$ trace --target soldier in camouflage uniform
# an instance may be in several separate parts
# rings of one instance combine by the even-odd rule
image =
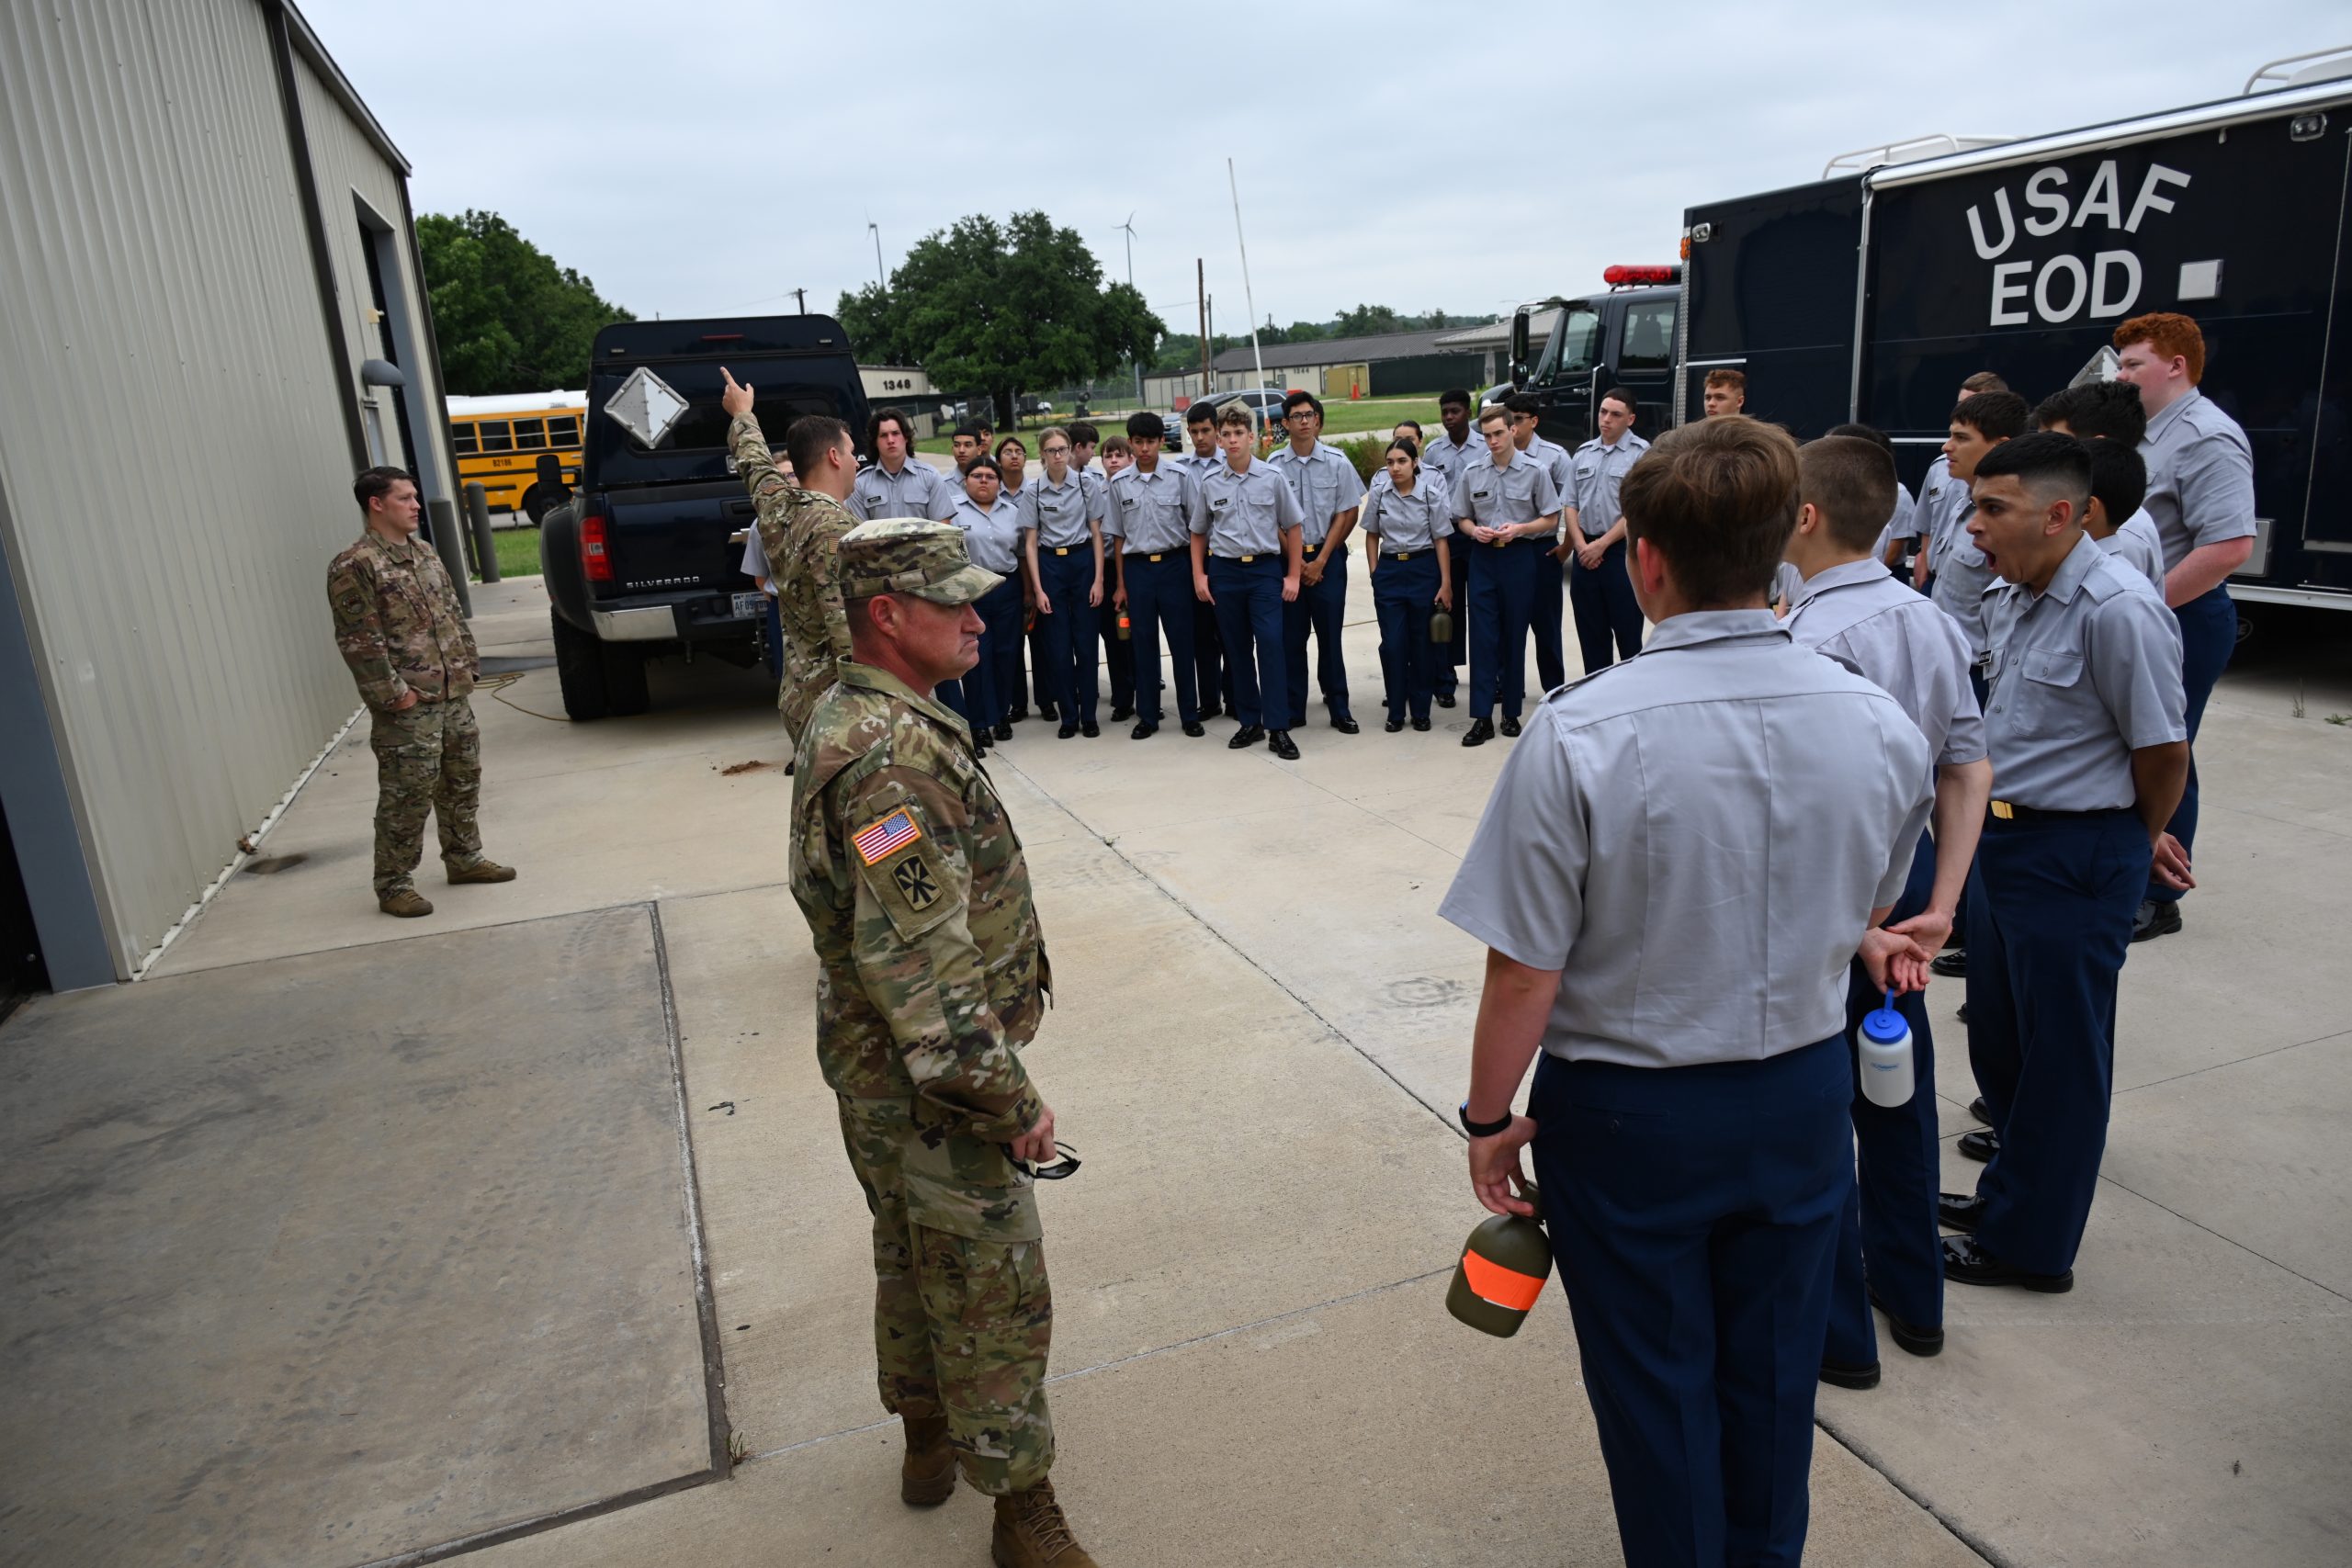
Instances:
[[[375,820],[374,887],[382,911],[408,919],[431,914],[433,906],[416,891],[411,878],[421,859],[424,827],[428,811],[435,816],[447,879],[451,884],[511,882],[516,873],[482,856],[477,818],[481,782],[480,736],[468,698],[479,671],[479,656],[449,580],[435,552],[416,537],[421,512],[415,482],[403,469],[378,467],[362,471],[353,487],[366,521],[362,536],[331,563],[327,586],[340,649],[371,718],[370,744],[378,761],[379,795]]]
[[[996,1498],[993,1560],[1003,1568],[1085,1568],[1095,1561],[1074,1542],[1047,1478],[1055,1446],[1044,1393],[1052,1311],[1031,1164],[1054,1158],[1054,1121],[1016,1052],[1035,1036],[1051,984],[1020,842],[959,719],[932,692],[976,662],[980,619],[971,604],[1002,579],[972,566],[955,525],[902,518],[861,524],[839,540],[839,573],[855,651],[811,716],[797,751],[789,875],[820,957],[818,1042],[821,1070],[836,1096],[845,1147],[874,1218],[876,1345],[881,1400],[906,1426],[902,1499],[936,1505],[952,1493],[957,1464],[973,1487]]]
[[[759,537],[775,592],[783,640],[783,671],[777,703],[789,738],[797,743],[820,699],[834,682],[835,664],[851,654],[835,559],[838,538],[858,522],[844,507],[857,472],[854,443],[845,423],[830,416],[806,415],[792,422],[786,434],[797,487],[779,471],[753,412],[754,388],[738,382],[722,367],[727,381],[721,405],[731,417],[728,435],[730,453],[755,505]]]

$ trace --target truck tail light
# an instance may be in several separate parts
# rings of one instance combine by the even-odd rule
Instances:
[[[611,582],[614,579],[613,566],[607,549],[608,519],[601,512],[589,512],[581,519],[579,547],[584,580],[594,582]]]
[[[1679,282],[1680,269],[1678,265],[1619,265],[1605,268],[1603,281],[1610,286],[1645,284],[1670,284]]]

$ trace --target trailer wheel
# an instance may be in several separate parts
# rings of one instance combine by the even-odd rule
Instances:
[[[566,714],[573,722],[589,722],[605,717],[613,710],[608,697],[603,644],[593,636],[575,627],[551,608],[550,615],[560,694]],[[641,696],[643,675],[641,665],[639,671],[639,691]]]

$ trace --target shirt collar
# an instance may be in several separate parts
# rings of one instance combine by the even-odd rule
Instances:
[[[1872,582],[1891,575],[1883,562],[1872,557],[1866,557],[1860,559],[1830,567],[1804,580],[1799,604],[1806,601],[1827,590],[1849,585]]]
[[[2059,565],[2042,596],[2052,598],[2063,604],[2070,604],[2077,593],[2085,578],[2103,554],[2097,542],[2085,533]]]
[[[1661,649],[1693,647],[1747,637],[1770,637],[1784,641],[1792,640],[1788,628],[1767,608],[1692,612],[1672,616],[1654,627],[1637,659]]]
[[[2147,422],[2144,440],[2152,444],[2183,416],[2193,404],[2202,400],[2202,393],[2198,388],[2192,387],[2186,393]]]
[[[896,675],[885,670],[847,658],[836,660],[836,679],[843,685],[865,689],[903,701],[917,711],[961,736],[968,734],[962,719],[934,697],[919,694]]]

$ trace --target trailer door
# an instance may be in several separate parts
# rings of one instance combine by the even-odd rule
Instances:
[[[2313,394],[2315,408],[2311,469],[2305,505],[2304,548],[2312,555],[2301,577],[2341,586],[2352,583],[2352,311],[2346,309],[2346,291],[2352,288],[2352,134],[2338,134],[2346,166],[2335,222],[2335,283],[2329,305],[2327,338]]]

